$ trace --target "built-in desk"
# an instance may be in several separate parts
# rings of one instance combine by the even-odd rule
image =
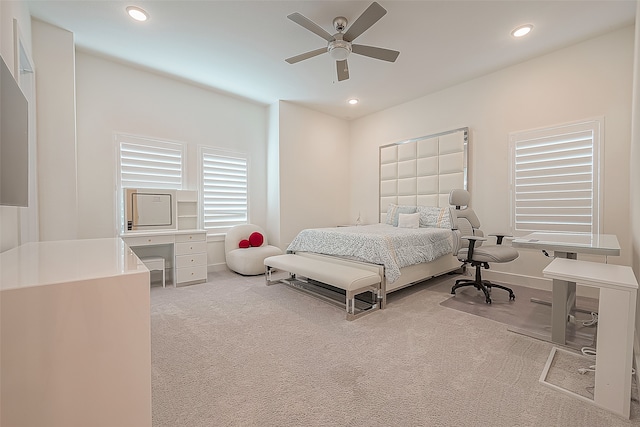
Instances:
[[[166,262],[167,265],[171,265],[173,269],[172,280],[174,286],[206,282],[207,276],[207,263],[206,230],[162,230],[160,231],[134,231],[125,233],[120,236],[127,245],[134,250],[141,247],[169,246],[171,254],[171,263]]]
[[[573,281],[586,286],[596,287],[600,289],[596,361],[594,397],[592,400],[566,390],[562,390],[627,418],[630,416],[634,333],[635,327],[637,291],[638,285],[631,267],[558,258],[551,262],[543,271],[544,276],[554,280]],[[556,351],[554,346],[545,370],[547,372]],[[543,372],[541,382],[547,373]]]
[[[96,426],[151,427],[151,356],[149,271],[133,252],[118,238],[28,243],[0,254],[0,399],[2,403],[0,426],[45,426],[49,427]]]
[[[620,247],[616,236],[604,234],[580,234],[558,233],[540,233],[536,232],[522,237],[513,239],[512,246],[516,248],[538,249],[553,252],[556,258],[577,259],[577,253],[610,256],[618,256],[620,252]],[[575,310],[576,292],[576,286],[575,282],[554,278],[552,285],[552,332],[550,338],[552,342],[562,345],[566,345],[566,330],[569,314]]]

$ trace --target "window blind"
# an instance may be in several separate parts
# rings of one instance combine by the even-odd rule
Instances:
[[[512,226],[516,235],[535,231],[548,232],[599,233],[599,158],[600,125],[599,121],[589,121],[546,129],[511,134],[512,168]]]
[[[248,202],[247,195],[247,158],[240,156],[234,156],[220,155],[214,152],[202,149],[202,188],[204,228],[214,234],[224,233],[233,226],[247,223]]]
[[[183,180],[183,144],[169,143],[163,141],[139,140],[134,141],[129,137],[126,141],[120,138],[120,176],[121,188],[148,188],[181,189]]]

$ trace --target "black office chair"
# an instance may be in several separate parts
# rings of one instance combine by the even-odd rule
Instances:
[[[494,234],[497,238],[497,245],[482,245],[486,239],[483,232],[479,229],[480,223],[474,211],[468,205],[471,196],[467,190],[455,189],[450,192],[449,204],[456,207],[452,211],[452,216],[454,236],[454,255],[465,264],[469,264],[475,268],[475,279],[458,279],[450,292],[455,295],[455,291],[461,287],[472,286],[484,292],[486,304],[491,304],[492,300],[490,296],[492,287],[500,288],[509,292],[509,300],[515,300],[515,295],[511,289],[502,285],[494,284],[487,280],[483,280],[481,276],[481,268],[489,269],[489,263],[494,262],[503,263],[515,260],[519,255],[513,247],[502,245],[502,241],[506,234]]]

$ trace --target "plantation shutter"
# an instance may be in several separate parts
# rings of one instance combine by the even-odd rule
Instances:
[[[224,233],[233,226],[247,223],[248,214],[247,185],[247,159],[239,155],[235,156],[221,155],[203,148],[202,153],[202,184],[204,228],[214,235]]]
[[[120,172],[121,188],[147,188],[182,189],[183,175],[183,146],[180,144],[129,138],[125,141],[121,137],[120,144]]]
[[[599,161],[600,121],[590,121],[546,129],[515,133],[511,135],[511,149],[513,158],[512,181],[512,224],[516,235],[535,231],[544,232],[599,233]]]

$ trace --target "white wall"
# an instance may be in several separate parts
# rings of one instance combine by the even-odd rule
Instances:
[[[267,215],[266,152],[267,107],[235,98],[144,70],[136,68],[79,50],[76,55],[78,193],[78,238],[111,237],[117,235],[116,208],[116,178],[117,162],[114,132],[188,143],[186,189],[197,189],[199,184],[198,144],[248,154],[249,158],[250,221],[265,227]],[[224,263],[223,242],[210,239],[208,263],[213,269]]]
[[[76,141],[75,50],[73,33],[61,29],[38,20],[32,20],[33,56],[36,67],[38,134],[38,175],[40,222],[40,240],[78,239],[78,211]]]
[[[69,209],[76,213],[74,225],[78,239],[117,236],[116,205],[116,147],[113,137],[114,133],[123,133],[188,143],[186,187],[194,190],[198,185],[197,145],[202,145],[249,153],[250,221],[267,229],[271,241],[284,248],[302,228],[332,226],[355,221],[349,214],[349,127],[346,121],[285,102],[268,107],[225,95],[87,52],[76,51],[73,68],[64,73],[52,73],[47,76],[49,82],[66,81],[70,75],[75,76],[75,113],[77,136],[76,149],[72,154],[65,150],[69,169],[58,173],[65,177],[75,176],[73,186],[77,186],[77,209],[60,200],[49,212],[46,220],[56,220],[49,213]],[[208,257],[210,270],[224,266],[224,254],[222,240],[210,239]],[[65,50],[68,44],[64,31],[43,23],[37,23],[40,32],[53,31]],[[56,129],[46,129],[47,139],[57,140]],[[52,118],[60,113],[48,103],[47,114]],[[38,36],[39,49],[48,48],[49,43]],[[58,190],[52,190],[50,199],[55,201]]]
[[[629,160],[631,121],[631,104],[634,28],[628,27],[467,82],[419,99],[355,121],[351,124],[351,216],[362,210],[364,222],[375,222],[377,213],[378,149],[380,145],[466,126],[471,127],[469,182],[473,205],[487,232],[504,230],[509,225],[509,160],[508,137],[510,132],[547,126],[600,116],[605,116],[605,135],[603,149],[603,233],[617,234],[622,250],[621,257],[610,257],[608,262],[630,265]],[[549,260],[536,251],[521,251],[521,257],[513,263],[494,265],[487,278],[500,272],[529,276],[506,279],[512,282],[544,287],[548,282],[537,280]]]
[[[640,24],[635,29],[635,52],[633,94],[633,127],[630,154],[630,210],[631,226],[632,254],[633,258],[631,264],[634,270],[636,277],[640,280],[640,166],[640,128]],[[638,1],[636,17],[636,21],[640,23],[640,2]],[[640,330],[640,316],[637,320]]]
[[[279,134],[279,122],[280,114],[279,103],[269,105],[268,113],[267,150],[267,233],[268,243],[281,248],[280,221],[280,180],[279,176],[280,166],[279,149],[280,151]]]
[[[14,30],[13,19],[17,21],[21,33],[23,37],[23,42],[29,51],[31,48],[31,22],[27,7],[22,2],[10,2],[0,1],[0,53],[10,70],[14,73],[14,55],[15,51],[14,36]],[[22,243],[22,237],[20,232],[21,226],[21,219],[24,220],[23,211],[27,208],[23,208],[4,206],[0,206],[0,252],[16,247]],[[31,151],[30,156],[35,155]]]
[[[332,227],[342,224],[353,223],[357,217],[350,218],[348,209],[350,196],[349,181],[349,126],[347,121],[286,102],[279,102],[279,151],[280,211],[281,247],[285,248],[301,229],[317,227]]]
[[[75,70],[65,61],[65,73],[49,73],[50,84],[64,82],[76,72],[77,108],[77,176],[71,186],[77,186],[77,212],[58,196],[58,190],[69,193],[73,190],[56,188],[42,196],[49,199],[50,210],[43,207],[43,220],[53,225],[60,219],[50,212],[70,212],[73,221],[64,223],[65,235],[72,235],[75,229],[79,238],[112,236],[116,234],[115,211],[115,151],[113,131],[189,142],[189,188],[197,187],[195,158],[198,144],[250,152],[250,220],[267,228],[271,240],[283,248],[303,228],[352,223],[360,212],[364,224],[378,221],[378,145],[464,126],[471,127],[470,180],[474,206],[483,220],[485,229],[503,229],[508,220],[508,132],[599,116],[605,116],[604,179],[605,193],[604,232],[618,234],[624,255],[609,262],[630,263],[629,201],[618,194],[628,194],[631,85],[631,66],[633,55],[633,28],[626,28],[352,122],[346,121],[285,102],[265,107],[83,52],[77,52]],[[538,277],[546,262],[537,252],[495,269]],[[68,170],[44,173],[67,182],[74,173],[75,153],[67,155]],[[209,245],[209,266],[224,262],[222,244]],[[68,58],[69,34],[60,29],[54,35],[61,43]],[[14,220],[3,212],[2,229],[15,230]],[[44,133],[55,149],[61,138],[54,132]],[[49,103],[45,110],[52,120],[60,108]],[[38,37],[41,52],[49,47],[49,42]],[[63,148],[68,151],[71,138],[62,138]],[[72,107],[65,96],[65,118]]]
[[[633,269],[637,280],[640,282],[640,168],[637,167],[640,165],[640,25],[636,25],[635,32],[635,54],[633,80],[632,132],[632,136],[630,154],[630,191],[629,196],[630,200],[631,236],[631,246],[632,258],[631,265]],[[634,347],[636,367],[640,366],[640,301],[638,299],[636,313],[635,348]],[[637,2],[636,22],[640,22],[640,2]],[[640,385],[640,370],[636,369],[636,383]]]

